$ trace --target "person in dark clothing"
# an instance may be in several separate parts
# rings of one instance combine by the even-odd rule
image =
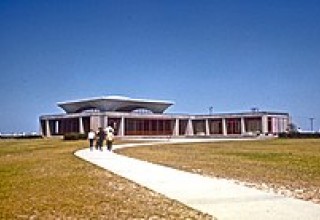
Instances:
[[[97,135],[98,136],[98,140],[97,141],[99,150],[101,150],[102,152],[103,142],[105,138],[105,134],[104,130],[100,127]]]

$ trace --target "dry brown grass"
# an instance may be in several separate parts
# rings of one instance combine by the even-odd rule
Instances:
[[[249,185],[263,189],[268,191],[272,190],[284,194],[320,203],[320,140],[314,139],[287,140],[275,139],[277,140],[259,141],[233,142],[201,143],[166,145],[160,145],[149,147],[130,148],[118,150],[121,153],[133,157],[142,159],[191,172],[212,176],[238,180],[244,182]]]
[[[58,140],[10,140],[6,141],[0,140],[0,219],[123,219],[212,219],[207,215],[203,214],[137,185],[111,173],[76,158],[72,153],[76,150],[84,147],[88,144],[84,141],[70,142]]]

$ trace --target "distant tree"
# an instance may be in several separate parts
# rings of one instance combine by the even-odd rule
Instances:
[[[298,128],[296,124],[292,123],[289,123],[288,126],[288,132],[290,133],[294,133],[298,132]]]

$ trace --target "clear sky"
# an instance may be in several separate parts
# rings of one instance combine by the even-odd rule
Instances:
[[[61,101],[111,95],[121,95],[133,98],[145,98],[171,100],[176,104],[167,112],[176,113],[208,113],[211,105],[216,113],[246,111],[253,107],[257,107],[261,110],[284,111],[291,113],[294,122],[304,129],[310,129],[310,117],[315,117],[314,126],[317,131],[320,126],[320,0],[314,0],[137,0],[29,0],[0,0],[0,132],[38,131],[38,117],[43,114],[62,113],[55,103]]]

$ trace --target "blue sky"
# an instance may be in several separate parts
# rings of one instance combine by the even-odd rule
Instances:
[[[28,1],[0,0],[0,100],[1,104],[0,117],[0,132],[38,131],[38,117],[43,114],[62,113],[55,103],[61,101],[92,97],[112,95],[122,95],[134,98],[146,98],[172,100],[176,104],[168,110],[172,113],[208,113],[211,105],[216,113],[246,111],[255,106],[261,110],[284,111],[291,113],[294,122],[304,129],[310,129],[310,117],[315,117],[314,126],[317,131],[320,126],[320,0],[310,0],[189,0],[116,0],[112,1],[104,0],[34,0]]]

